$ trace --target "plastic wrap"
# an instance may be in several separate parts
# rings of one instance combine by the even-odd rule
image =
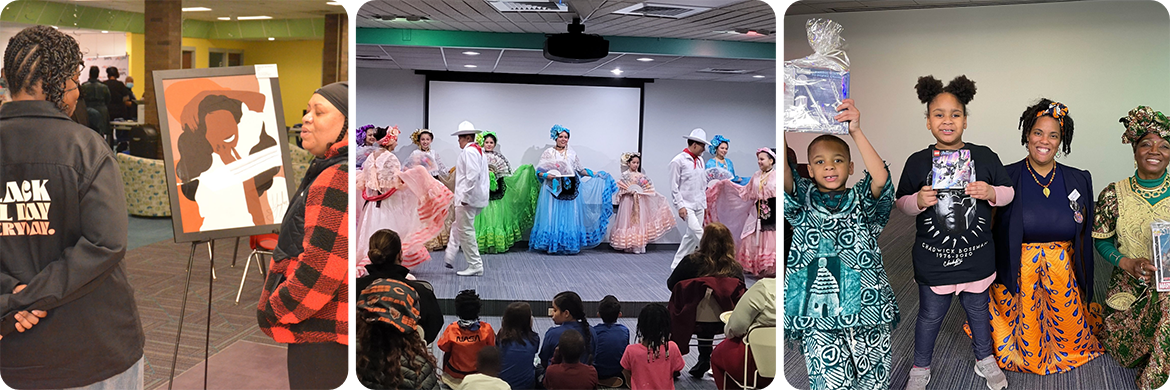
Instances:
[[[1151,223],[1152,245],[1151,260],[1156,269],[1154,282],[1157,291],[1170,291],[1170,221],[1160,220],[1156,220]]]
[[[1149,259],[1156,270],[1151,283],[1141,283],[1139,288],[1135,291],[1121,291],[1106,297],[1106,304],[1117,311],[1128,311],[1138,300],[1149,299],[1148,288],[1153,283],[1158,291],[1170,291],[1170,221],[1162,220],[1154,220],[1150,225],[1151,249]],[[1124,273],[1134,278],[1126,269]]]
[[[805,132],[837,134],[841,135],[848,134],[848,124],[833,119],[837,113],[836,108],[845,99],[849,97],[849,60],[844,50],[845,42],[841,35],[843,28],[840,24],[827,19],[811,19],[805,24],[810,45],[814,50],[814,54],[798,59],[784,62],[784,96],[785,102],[784,131],[789,132]]]

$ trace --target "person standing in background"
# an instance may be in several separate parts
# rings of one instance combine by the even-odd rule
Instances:
[[[138,120],[137,110],[138,108],[137,98],[133,91],[134,84],[134,80],[132,76],[127,76],[126,79],[125,84],[128,93],[130,105],[128,106],[127,115],[126,119],[134,121]]]
[[[85,83],[80,86],[80,92],[88,108],[93,108],[99,115],[89,118],[91,128],[99,132],[106,140],[107,144],[112,144],[112,131],[110,127],[110,116],[108,110],[108,104],[111,100],[111,94],[109,88],[99,80],[100,70],[97,66],[91,66],[88,71],[89,79]]]
[[[106,68],[107,80],[102,82],[108,87],[110,94],[110,99],[107,106],[110,121],[129,119],[127,112],[132,103],[130,101],[132,93],[127,86],[118,79],[120,75],[119,70],[114,66]]]

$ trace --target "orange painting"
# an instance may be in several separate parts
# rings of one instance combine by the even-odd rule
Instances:
[[[176,179],[176,190],[183,233],[191,233],[274,224],[282,217],[289,198],[279,139],[284,129],[277,124],[271,88],[261,85],[255,74],[200,78],[162,80],[166,106],[165,110],[171,148]]]

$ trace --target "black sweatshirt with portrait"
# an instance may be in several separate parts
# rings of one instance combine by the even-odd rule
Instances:
[[[961,189],[938,190],[939,203],[926,209],[916,217],[916,236],[912,254],[916,281],[928,286],[940,286],[977,281],[988,277],[996,270],[994,245],[991,228],[993,209],[989,202],[972,198]],[[897,198],[916,194],[923,187],[932,184],[933,153],[936,149],[933,144],[929,147],[913,154],[907,159],[896,192]],[[994,186],[1012,187],[1012,183],[997,154],[987,147],[966,142],[962,149],[970,150],[975,172],[974,181],[982,181]]]

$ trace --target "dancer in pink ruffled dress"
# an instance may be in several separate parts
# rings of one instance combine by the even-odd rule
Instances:
[[[640,169],[641,157],[639,153],[624,153],[621,159],[622,165],[626,168],[617,184],[620,190],[615,222],[610,238],[610,244],[613,248],[633,253],[645,253],[646,244],[661,237],[676,225],[674,215],[665,196],[656,192],[650,180]]]
[[[432,177],[424,167],[416,166],[403,171],[399,160],[392,152],[397,145],[399,130],[392,126],[378,142],[381,148],[371,153],[363,167],[362,174],[358,176],[357,187],[362,189],[363,206],[357,229],[356,240],[359,276],[364,273],[364,265],[369,263],[367,251],[369,238],[376,230],[389,229],[398,233],[402,240],[402,265],[411,268],[431,258],[424,243],[437,236],[442,229],[453,195],[442,183]]]
[[[774,277],[776,273],[776,215],[778,211],[776,205],[776,177],[774,169],[776,156],[774,149],[760,148],[756,154],[760,170],[755,172],[746,186],[740,186],[726,179],[710,183],[707,190],[708,207],[704,223],[719,222],[728,227],[736,241],[737,249],[736,257],[746,272],[759,277]]]

